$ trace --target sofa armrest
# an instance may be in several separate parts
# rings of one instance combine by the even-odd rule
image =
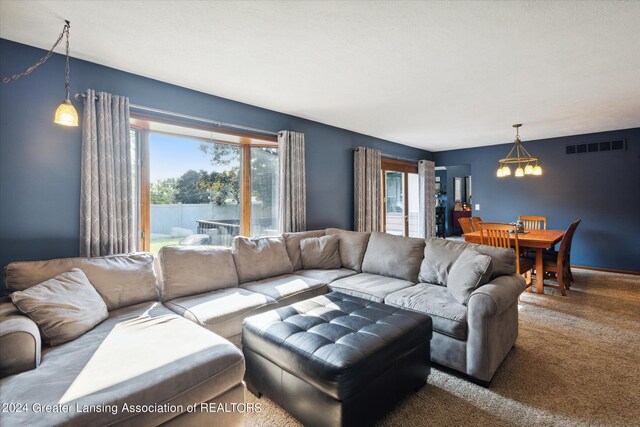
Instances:
[[[493,316],[501,313],[517,300],[518,296],[526,289],[526,283],[524,279],[521,275],[513,274],[515,275],[501,276],[494,279],[489,283],[476,289],[471,295],[468,302],[468,307],[479,314],[486,316]]]
[[[41,339],[39,330],[36,323],[28,317],[20,313],[14,305],[10,302],[0,302],[0,378],[2,378],[37,368],[39,366],[41,357]]]

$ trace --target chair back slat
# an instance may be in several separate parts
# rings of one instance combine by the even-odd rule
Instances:
[[[519,216],[517,221],[522,221],[524,229],[535,230],[546,230],[547,226],[547,220],[546,216]]]
[[[460,225],[464,234],[470,233],[474,231],[471,220],[471,218],[464,217],[458,219]]]
[[[479,217],[471,217],[471,224],[474,232],[475,231],[479,231],[480,229],[480,225],[478,224],[482,223],[482,219]]]
[[[518,240],[518,235],[516,231],[516,227],[514,225],[499,223],[486,223],[483,222],[479,223],[481,239],[481,244],[486,245],[505,248],[511,248],[515,249],[516,255],[516,271],[520,273],[519,245]],[[513,234],[514,240],[512,246],[511,237]]]

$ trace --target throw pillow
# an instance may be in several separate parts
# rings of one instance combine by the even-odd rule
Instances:
[[[263,279],[293,272],[293,267],[286,249],[285,243],[283,237],[266,237],[254,239],[250,239],[246,237],[235,237],[232,246],[232,251],[240,283]]]
[[[492,271],[492,260],[490,256],[480,254],[471,247],[467,247],[453,264],[448,275],[447,288],[453,297],[462,304],[466,305],[473,291],[488,282]]]
[[[307,238],[300,241],[302,263],[304,269],[338,269],[342,267],[339,249],[340,239],[338,235],[327,235],[327,236],[312,238]]]
[[[362,272],[362,264],[367,246],[371,233],[369,232],[356,232],[333,228],[326,229],[326,235],[338,235],[340,239],[339,250],[341,259],[341,263],[343,267],[359,272]]]
[[[108,317],[107,306],[85,275],[80,269],[74,268],[70,271],[60,274],[51,279],[22,291],[18,291],[11,294],[11,299],[20,311],[29,317],[38,325],[44,342],[52,346],[58,345],[78,338]]]

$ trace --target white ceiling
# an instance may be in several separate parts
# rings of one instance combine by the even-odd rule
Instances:
[[[197,90],[433,151],[510,142],[513,138],[511,123],[523,122],[523,141],[534,139],[640,126],[640,1],[618,2],[542,2],[538,1],[506,2],[325,2],[102,1],[1,1],[0,6],[0,37],[48,49],[59,32],[64,18],[72,21],[72,56]]]

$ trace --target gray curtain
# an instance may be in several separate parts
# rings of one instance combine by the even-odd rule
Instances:
[[[363,147],[359,147],[354,150],[354,202],[355,214],[354,227],[356,231],[383,231],[382,211],[383,207],[382,193],[381,162],[381,155],[380,151]]]
[[[132,153],[131,152],[129,102],[128,98],[88,89],[84,103],[82,126],[82,151],[80,221],[80,256],[100,256],[118,253],[132,252],[136,250],[136,244],[134,222]]]
[[[305,153],[304,134],[282,130],[278,135],[279,165],[279,227],[281,232],[297,232],[306,230],[306,192],[305,169]]]
[[[419,229],[420,235],[426,238],[435,236],[436,227],[435,214],[436,207],[435,202],[435,166],[434,162],[426,160],[421,160],[418,164],[419,186]]]

